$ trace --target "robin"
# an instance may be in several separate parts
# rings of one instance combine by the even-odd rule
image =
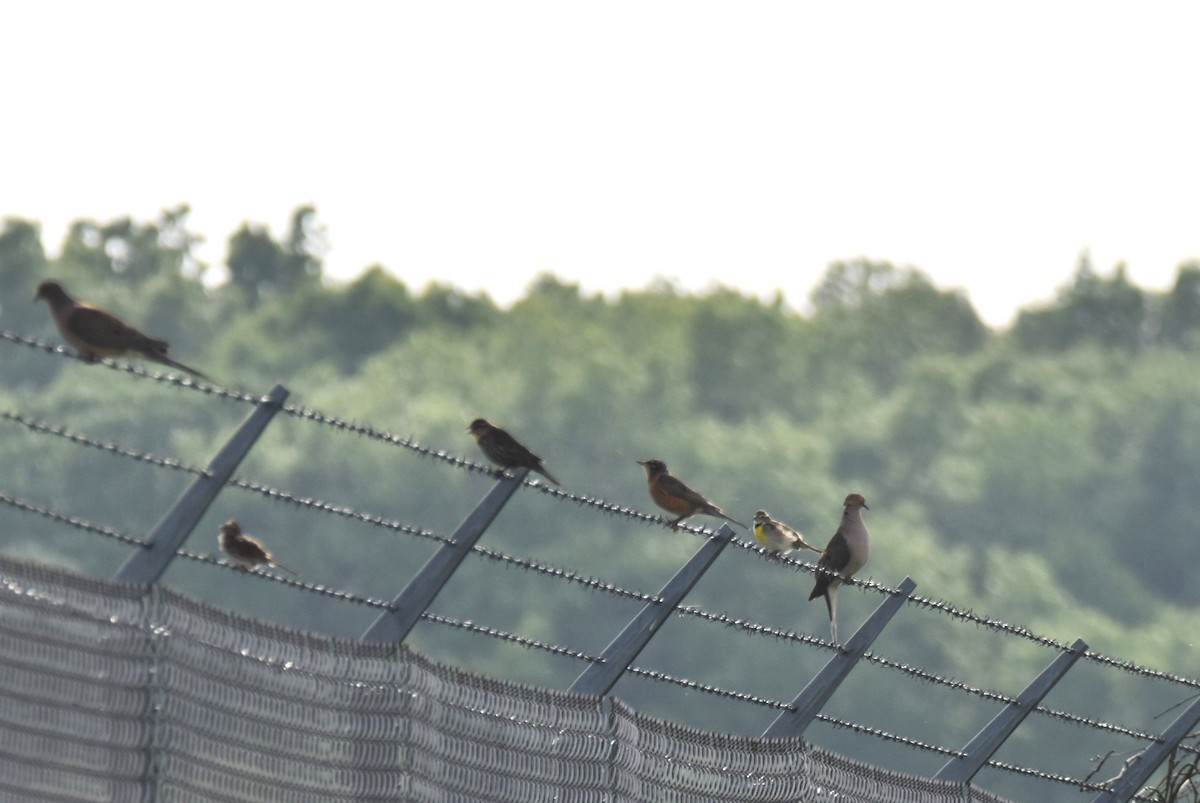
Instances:
[[[220,548],[238,568],[247,571],[267,566],[271,566],[298,577],[296,572],[278,562],[259,540],[243,532],[239,523],[235,519],[231,519],[220,526],[219,542]]]
[[[808,599],[811,601],[824,596],[829,614],[832,639],[837,644],[836,599],[837,588],[844,582],[850,582],[853,574],[864,566],[869,556],[869,533],[861,512],[869,508],[863,495],[858,493],[851,493],[844,499],[844,509],[840,524],[817,563],[818,571],[814,587]]]
[[[542,459],[519,442],[503,429],[495,426],[485,419],[477,418],[470,425],[468,430],[488,459],[503,468],[517,468],[524,467],[541,474],[556,485],[560,485],[559,481],[545,469]]]
[[[779,521],[773,519],[765,510],[760,509],[755,512],[753,523],[753,531],[759,543],[774,556],[779,556],[795,550],[805,549],[820,553],[820,549],[809,544],[798,531]]]
[[[133,352],[153,361],[184,371],[204,380],[211,381],[206,375],[171,358],[168,354],[169,345],[166,341],[147,336],[110,313],[88,304],[75,301],[57,281],[47,280],[39,285],[35,299],[43,299],[48,302],[54,322],[63,338],[78,351],[85,361],[94,362],[102,358],[120,356]]]
[[[656,459],[636,461],[646,469],[649,493],[654,502],[677,517],[668,524],[674,528],[684,519],[695,514],[705,514],[723,518],[742,527],[746,526],[729,516],[719,507],[669,473],[665,463]]]

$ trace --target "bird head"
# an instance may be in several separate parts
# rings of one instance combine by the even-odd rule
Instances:
[[[770,515],[764,509],[760,509],[755,512],[753,520],[755,526],[759,526],[764,524],[770,520]]]
[[[230,519],[221,525],[220,530],[221,536],[227,538],[236,538],[242,536],[242,530],[240,525],[235,519]]]
[[[57,281],[47,280],[39,284],[35,297],[35,301],[44,299],[52,303],[56,301],[66,300],[68,297],[63,287]]]
[[[636,461],[646,469],[649,476],[653,476],[667,472],[666,464],[663,461],[654,459]]]
[[[492,424],[485,419],[481,418],[477,418],[470,423],[468,431],[473,437],[477,439],[485,435],[495,428]]]
[[[845,498],[844,505],[847,510],[852,510],[860,508],[869,509],[864,496],[859,493],[851,493]]]

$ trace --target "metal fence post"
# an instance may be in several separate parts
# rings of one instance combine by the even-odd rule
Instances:
[[[382,613],[360,637],[365,641],[401,643],[496,516],[523,481],[530,469],[522,468],[505,475],[468,515],[455,531],[450,542],[443,545],[408,583],[392,603],[393,610]]]
[[[1100,793],[1090,803],[1127,803],[1142,787],[1162,762],[1177,748],[1179,744],[1196,726],[1200,719],[1200,698],[1191,704],[1167,729],[1160,742],[1150,745],[1128,764],[1123,771],[1112,784],[1109,791]]]
[[[115,579],[128,582],[153,583],[159,579],[179,549],[273,417],[289,394],[287,388],[277,384],[246,419],[209,464],[204,475],[197,477],[149,533],[147,546],[134,552],[117,572]]]
[[[961,755],[951,758],[933,777],[937,780],[946,780],[964,784],[969,783],[978,771],[1062,677],[1086,651],[1088,645],[1080,638],[1073,643],[1070,651],[1061,653],[1023,690],[1015,701],[1004,708],[974,737],[961,749]]]
[[[880,604],[876,610],[853,635],[844,646],[807,685],[795,699],[790,710],[783,711],[763,734],[761,738],[781,738],[801,735],[848,675],[851,670],[899,609],[918,584],[907,576],[895,592]]]
[[[669,581],[658,594],[658,601],[649,601],[602,653],[600,662],[589,664],[568,689],[572,692],[606,695],[632,662],[733,537],[736,532],[727,524],[723,524],[717,534],[709,539]]]

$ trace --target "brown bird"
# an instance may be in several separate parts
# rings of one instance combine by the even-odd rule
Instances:
[[[243,532],[239,523],[235,519],[231,519],[220,526],[219,542],[220,548],[238,568],[247,571],[267,566],[271,566],[298,577],[296,572],[278,562],[259,540]]]
[[[547,471],[543,464],[543,460],[519,442],[505,430],[495,426],[485,419],[478,418],[471,422],[468,430],[478,444],[483,453],[489,460],[503,468],[517,468],[524,467],[541,474],[556,485],[560,485],[559,481]]]
[[[684,519],[695,514],[704,514],[723,518],[742,527],[747,526],[729,516],[718,506],[674,476],[670,474],[665,463],[656,459],[636,461],[646,469],[649,493],[654,502],[677,517],[669,523],[671,527],[675,527]]]
[[[844,510],[839,527],[823,552],[817,564],[818,571],[814,588],[809,597],[809,601],[824,596],[829,614],[832,639],[837,644],[836,599],[837,588],[844,582],[850,582],[852,575],[864,566],[869,556],[869,533],[861,514],[862,509],[869,509],[864,496],[858,493],[851,493],[844,499]]]
[[[35,300],[44,299],[48,302],[54,322],[64,339],[77,350],[88,363],[104,358],[120,356],[133,352],[153,361],[187,372],[199,378],[211,381],[205,374],[172,359],[168,354],[168,343],[146,335],[107,312],[85,303],[75,301],[57,281],[44,281],[38,287]]]

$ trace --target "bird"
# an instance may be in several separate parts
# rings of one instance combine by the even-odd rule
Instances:
[[[778,557],[795,550],[804,549],[819,553],[823,551],[808,543],[799,532],[779,521],[772,518],[765,510],[760,509],[755,512],[753,523],[753,533],[762,546],[774,557]]]
[[[742,527],[747,526],[729,516],[718,506],[671,474],[663,461],[656,459],[636,461],[646,469],[649,493],[653,501],[661,507],[677,516],[668,526],[675,527],[684,519],[695,514],[704,514],[723,518]]]
[[[243,532],[240,524],[234,519],[230,519],[220,526],[219,539],[220,548],[238,568],[248,571],[267,566],[271,566],[297,577],[299,576],[295,571],[278,562],[270,551],[257,539]]]
[[[469,426],[468,431],[476,441],[484,454],[489,460],[505,469],[524,467],[541,474],[557,486],[562,484],[544,467],[542,459],[519,442],[505,430],[482,418],[476,418]]]
[[[836,590],[844,582],[851,582],[852,575],[864,566],[869,556],[869,532],[860,512],[864,509],[869,509],[864,496],[859,493],[851,493],[844,499],[844,511],[838,528],[818,560],[815,584],[808,601],[824,596],[829,614],[832,641],[838,643],[836,611]]]
[[[168,342],[145,335],[108,312],[72,298],[58,281],[48,280],[39,284],[35,300],[46,300],[57,328],[65,340],[77,350],[86,362],[95,362],[101,358],[121,356],[133,352],[153,361],[184,371],[206,381],[211,381],[204,373],[168,357]]]

